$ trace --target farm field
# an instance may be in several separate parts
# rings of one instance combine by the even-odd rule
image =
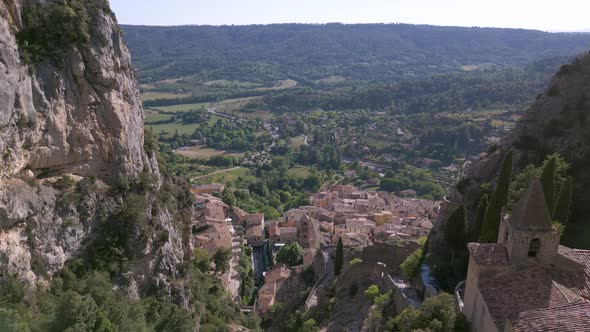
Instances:
[[[143,93],[142,94],[142,99],[143,101],[147,101],[159,99],[168,99],[181,98],[190,96],[190,94],[181,94],[162,92],[152,92],[148,91]]]
[[[308,176],[311,175],[311,169],[309,166],[305,166],[299,165],[290,169],[288,173],[291,175],[299,177],[303,177],[303,178]]]
[[[298,148],[304,145],[305,141],[305,137],[303,136],[298,136],[291,139],[291,146],[294,148]]]
[[[168,136],[173,135],[176,131],[179,134],[192,134],[200,125],[200,123],[185,124],[178,120],[177,122],[161,124],[145,124],[146,129],[151,129],[153,133],[157,135],[163,133]],[[146,117],[146,122],[151,121],[156,121],[168,118],[172,115],[164,114],[151,114]],[[210,115],[208,122],[210,125],[214,123],[221,118],[215,115]]]
[[[161,121],[170,119],[173,116],[169,114],[155,113],[147,113],[146,111],[144,122],[147,123],[157,121]]]
[[[167,106],[163,106],[153,107],[152,109],[160,111],[169,112],[186,112],[192,110],[197,110],[203,107],[208,107],[210,103],[194,103],[190,104],[183,104]]]
[[[253,181],[256,179],[248,168],[241,167],[239,168],[231,169],[227,171],[223,172],[219,172],[208,176],[202,177],[193,181],[194,184],[198,184],[221,183],[226,184],[237,181],[239,177],[240,178],[244,178]]]
[[[193,146],[191,147],[187,147],[181,150],[177,150],[176,152],[184,156],[189,158],[207,160],[212,157],[222,155],[229,156],[237,158],[241,158],[244,157],[244,153],[240,152],[234,152],[209,148],[202,146]]]

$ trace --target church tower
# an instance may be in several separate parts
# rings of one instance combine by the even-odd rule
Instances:
[[[527,191],[514,208],[510,220],[503,218],[499,230],[498,243],[504,245],[511,265],[527,264],[534,263],[544,263],[548,264],[552,263],[557,253],[560,240],[560,233],[553,228],[553,224],[540,181],[536,180],[531,183]]]

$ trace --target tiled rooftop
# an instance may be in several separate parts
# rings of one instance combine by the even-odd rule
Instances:
[[[581,264],[585,267],[584,270],[553,270],[552,272],[554,279],[568,288],[576,290],[581,296],[589,300],[590,300],[590,250],[571,249],[566,247],[560,246],[559,251],[560,254]]]
[[[590,302],[586,301],[579,301],[577,302],[563,305],[551,308],[527,311],[521,312],[510,319],[515,332],[579,332],[590,331]]]
[[[540,267],[534,267],[526,269],[506,273],[490,280],[480,281],[479,289],[487,305],[489,311],[496,325],[500,331],[504,330],[505,320],[515,313],[532,310],[536,310],[564,305],[569,303],[568,299],[554,282],[550,272],[544,268]]]
[[[500,266],[509,264],[509,260],[504,246],[500,244],[478,243],[469,243],[468,248],[471,256],[479,266]]]

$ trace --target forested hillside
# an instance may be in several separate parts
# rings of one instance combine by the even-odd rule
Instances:
[[[403,78],[477,69],[521,65],[543,58],[575,54],[584,51],[590,44],[590,34],[557,34],[531,30],[512,29],[444,27],[401,24],[278,24],[274,25],[229,26],[183,26],[171,27],[123,26],[127,42],[132,51],[135,65],[143,82],[160,80],[173,77],[198,75],[203,80],[226,79],[236,79],[252,81],[252,77],[269,80],[292,78],[298,81],[315,80],[336,76],[375,82],[396,80]]]

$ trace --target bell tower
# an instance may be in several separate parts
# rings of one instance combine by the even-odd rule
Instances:
[[[552,263],[557,253],[560,240],[560,233],[553,228],[553,224],[545,199],[541,183],[537,179],[531,183],[527,191],[514,208],[510,220],[503,218],[499,231],[498,242],[505,246],[511,265],[516,264],[545,263],[548,264]]]

